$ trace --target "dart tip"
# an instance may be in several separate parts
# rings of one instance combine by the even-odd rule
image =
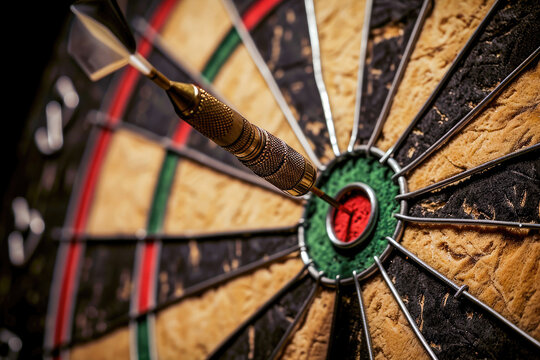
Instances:
[[[335,199],[331,197],[318,188],[314,186],[312,186],[310,190],[313,193],[320,198],[325,201],[332,206],[337,210],[342,211],[351,216],[354,214],[342,204],[340,203]]]

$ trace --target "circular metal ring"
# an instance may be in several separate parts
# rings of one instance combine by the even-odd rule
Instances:
[[[329,238],[334,245],[340,248],[345,248],[345,249],[354,247],[360,244],[366,240],[376,225],[376,221],[378,214],[378,204],[375,192],[369,185],[359,182],[355,182],[347,185],[337,193],[336,199],[339,203],[341,198],[355,190],[359,190],[368,197],[371,205],[369,219],[367,225],[360,235],[351,241],[345,242],[339,239],[336,234],[334,229],[333,222],[336,213],[336,209],[332,207],[329,208],[326,219],[326,227]]]
[[[300,248],[300,256],[305,265],[309,263],[308,270],[312,277],[317,279],[319,275],[319,271],[309,255],[305,239],[304,231],[307,207],[299,224],[298,231],[298,237]],[[340,163],[347,160],[360,153],[366,154],[367,146],[362,145],[357,147],[354,151],[345,153],[341,156],[334,159],[326,166],[325,171],[330,170]],[[376,272],[378,268],[375,263],[357,274],[358,280],[362,280],[370,276]],[[402,235],[404,230],[404,221],[398,220],[395,230],[392,236],[396,241],[400,241]],[[407,182],[404,176],[400,176],[397,180],[399,186],[399,190],[401,194],[408,192]],[[402,169],[394,158],[388,158],[386,164],[396,173]],[[388,244],[379,257],[381,262],[385,261],[393,250],[392,246]],[[336,287],[336,279],[324,276],[319,280],[323,284],[332,287]],[[379,159],[384,156],[384,152],[377,147],[370,147],[370,153]],[[355,281],[352,276],[340,278],[340,285],[347,285],[351,284]],[[405,215],[408,207],[406,200],[401,200],[400,205],[400,214]],[[311,197],[309,193],[306,197],[308,201]]]

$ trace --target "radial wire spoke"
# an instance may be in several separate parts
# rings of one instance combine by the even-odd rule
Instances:
[[[232,0],[223,0],[224,5],[230,16],[235,27],[251,57],[264,79],[276,102],[280,108],[306,154],[318,169],[323,170],[324,166],[319,159],[320,154],[317,154],[310,144],[304,132],[300,126],[298,121],[289,106],[275,78],[261,54],[250,33],[246,27]]]
[[[153,233],[149,237],[145,231],[141,231],[134,234],[122,234],[100,235],[95,235],[84,233],[79,233],[76,239],[70,239],[66,237],[74,235],[71,230],[66,228],[62,229],[55,229],[54,237],[56,241],[69,243],[74,242],[108,242],[115,241],[132,242],[145,241],[147,237],[165,242],[178,243],[186,242],[190,240],[203,241],[210,239],[215,239],[222,238],[226,239],[231,238],[243,238],[273,236],[284,236],[284,237],[296,235],[298,231],[298,225],[293,226],[277,227],[273,228],[253,230],[249,229],[243,230],[225,231],[203,234],[180,235],[160,233]]]
[[[445,284],[456,291],[454,298],[459,298],[460,296],[464,296],[484,310],[502,322],[511,329],[540,349],[540,342],[515,325],[492,308],[472,295],[467,291],[468,287],[467,285],[459,286],[435,269],[430,266],[394,239],[390,237],[385,237],[391,245],[424,269],[433,275]]]
[[[384,280],[391,292],[395,300],[404,314],[406,318],[413,330],[415,334],[430,357],[435,360],[438,358],[433,351],[430,346],[425,339],[422,334],[406,307],[388,275],[377,256],[374,256],[374,259],[382,275]]]
[[[373,147],[381,132],[391,108],[395,94],[398,89],[404,74],[408,62],[420,33],[425,20],[433,5],[432,0],[425,0],[422,6],[418,17],[404,51],[390,89],[387,95],[383,106],[367,144],[366,154],[370,154],[370,148]]]
[[[396,91],[420,28],[431,2],[427,0],[419,0],[391,2],[378,0],[366,2],[365,9],[365,17],[361,43],[354,123],[348,149],[352,151],[357,142],[367,141],[374,137],[375,124],[379,123],[380,128],[386,116],[392,100],[394,91]]]
[[[298,322],[297,317],[303,315],[319,284],[307,272],[308,263],[301,269],[299,273],[266,302],[242,324],[209,355],[207,359],[231,358],[237,355],[253,353],[253,358],[262,359],[267,359],[275,353],[276,347],[284,342],[283,337],[288,334],[291,324]],[[305,299],[303,302],[298,299]]]
[[[513,71],[492,91],[476,106],[464,117],[460,120],[448,131],[425,151],[404,167],[398,172],[394,174],[392,178],[395,179],[409,172],[414,169],[433,153],[449,141],[449,139],[461,130],[483,110],[496,97],[519,75],[526,69],[528,65],[534,63],[537,59],[540,52],[540,47],[539,47]]]
[[[355,286],[343,285],[339,275],[336,278],[336,293],[334,307],[334,312],[326,359],[328,360],[339,359],[347,360],[358,359],[364,360],[369,358],[369,351],[366,347],[366,335],[363,320],[363,314],[361,314],[361,308],[358,303],[358,298]]]
[[[313,285],[311,290],[307,297],[302,304],[301,308],[298,312],[293,321],[289,326],[274,349],[271,354],[269,358],[270,359],[274,360],[279,358],[292,335],[296,331],[297,331],[300,324],[302,322],[306,315],[307,310],[312,303],[317,293],[320,288],[320,283],[318,279],[314,286]]]
[[[369,357],[370,360],[373,360],[374,358],[371,340],[371,337],[368,324],[367,319],[366,313],[363,301],[362,294],[361,286],[358,279],[357,272],[353,270],[353,277],[359,305],[360,312],[361,316],[365,339]]]
[[[462,225],[485,226],[497,226],[518,228],[529,229],[540,229],[540,224],[532,223],[526,223],[506,221],[493,220],[481,219],[467,219],[445,218],[440,218],[418,217],[411,216],[399,214],[393,214],[397,219],[409,222],[421,223],[444,224]]]
[[[487,169],[491,170],[494,167],[505,162],[530,153],[540,149],[540,143],[533,145],[514,152],[489,161],[481,165],[462,172],[443,180],[412,192],[401,194],[395,197],[396,200],[402,200],[414,198],[420,195],[443,187],[447,185],[480,172]]]
[[[465,45],[458,54],[445,74],[434,90],[411,122],[392,147],[390,147],[383,157],[379,160],[383,164],[389,157],[393,155],[398,148],[403,144],[418,122],[427,112],[433,105],[441,92],[445,87],[447,83],[458,68],[462,61],[468,54],[471,48],[482,33],[494,14],[498,11],[500,5],[506,1],[503,0],[497,0],[492,6],[482,21],[476,29]]]
[[[341,349],[341,345],[334,345],[340,340],[344,338],[340,334],[344,327],[339,322],[339,317],[341,313],[341,304],[343,297],[340,284],[340,277],[338,274],[336,277],[336,290],[335,294],[333,312],[332,319],[332,323],[329,336],[329,340],[326,359],[330,360],[334,358],[333,352],[335,348]],[[353,346],[348,347],[353,349]],[[349,337],[353,338],[353,336]]]
[[[358,139],[358,135],[360,120],[361,104],[366,60],[370,29],[370,24],[374,0],[366,0],[364,20],[362,28],[362,34],[359,58],[359,66],[357,74],[357,83],[355,101],[355,108],[352,132],[348,147],[348,152],[353,152],[355,144]]]
[[[336,156],[340,156],[340,149],[339,149],[335,126],[331,110],[330,102],[323,76],[320,51],[319,37],[316,20],[315,11],[313,0],[305,0],[305,4],[310,40],[313,65],[313,71],[316,83],[319,93],[330,141],[333,151]]]

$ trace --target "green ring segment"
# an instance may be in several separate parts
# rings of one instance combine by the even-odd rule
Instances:
[[[335,159],[319,177],[317,184],[326,193],[333,196],[350,183],[361,182],[370,186],[375,192],[379,205],[379,211],[376,224],[368,239],[363,243],[351,249],[340,249],[333,245],[329,238],[326,226],[326,217],[330,206],[314,197],[310,198],[305,210],[303,223],[300,228],[299,239],[302,250],[302,260],[306,263],[312,261],[310,268],[312,274],[317,274],[322,271],[326,280],[326,284],[332,285],[335,281],[336,276],[340,276],[342,282],[352,282],[353,271],[357,272],[359,278],[364,278],[376,271],[373,256],[385,257],[392,250],[385,237],[390,236],[397,238],[401,235],[402,225],[392,214],[406,211],[406,202],[398,202],[394,197],[400,193],[406,191],[405,179],[401,178],[398,185],[390,178],[400,168],[392,158],[387,164],[381,164],[378,160],[384,153],[380,150],[372,147],[370,156],[366,156],[366,148],[361,146],[358,150]]]

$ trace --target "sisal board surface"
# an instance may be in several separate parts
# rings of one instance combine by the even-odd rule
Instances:
[[[519,269],[518,278],[525,281],[535,281],[539,275],[532,262],[521,263],[521,258],[524,254],[537,254],[538,240],[532,236],[519,237],[520,241],[511,241],[511,236],[488,231],[483,229],[473,230],[409,226],[405,234],[403,243],[422,258],[448,276],[471,286],[471,292],[538,337],[538,299],[522,296],[524,291],[530,284],[526,282],[516,288],[513,284],[515,269]],[[478,1],[466,4],[457,1],[443,3],[436,2],[434,10],[427,20],[393,106],[379,146],[384,150],[395,141],[438,82],[450,64],[490,7],[491,2]],[[488,110],[481,120],[470,125],[462,135],[458,136],[450,146],[428,162],[429,166],[443,165],[435,177],[444,177],[457,171],[450,163],[461,161],[460,166],[471,167],[475,165],[466,155],[466,145],[472,136],[479,135],[475,155],[476,159],[488,159],[521,147],[520,140],[526,132],[517,125],[518,119],[529,124],[535,113],[534,108],[520,118],[511,117],[505,124],[515,124],[500,126],[505,118],[495,110]],[[364,284],[365,300],[377,358],[397,359],[414,357],[423,358],[425,354],[379,276],[375,276]],[[303,326],[292,340],[285,352],[285,357],[304,356],[299,354],[323,355],[326,339],[320,330],[329,325],[332,316],[321,316],[332,312],[331,300],[322,297],[316,299]],[[336,83],[348,87],[338,91],[324,73],[332,100],[333,94],[347,94],[349,103],[354,96],[355,81]],[[424,175],[428,172],[420,169],[412,175],[411,188],[420,187],[434,180]],[[315,4],[320,18],[323,13],[335,14],[340,6],[333,2],[319,2]],[[477,255],[477,244],[491,245],[495,247],[486,247],[486,254],[471,268],[467,255]],[[318,26],[321,33],[340,34],[327,29],[324,26],[339,26],[339,21],[332,20],[332,14]],[[184,345],[177,339],[173,342],[161,341],[160,355]],[[213,297],[228,296],[227,286],[203,295],[209,303]],[[451,257],[455,250],[449,251],[443,246],[435,246],[444,241],[459,249],[466,257]],[[324,70],[338,72],[342,69],[333,69],[330,61],[324,61],[326,43],[322,40]],[[225,68],[223,74],[242,71],[240,60],[236,65]],[[504,147],[497,147],[499,152],[494,154],[491,145],[505,139]],[[249,104],[256,111],[255,101],[251,102],[244,97],[240,102]],[[271,214],[267,214],[268,221],[280,221]],[[198,298],[190,300],[190,306],[197,307]],[[514,102],[511,95],[506,99],[506,105]],[[233,228],[237,225],[225,222],[221,224]],[[276,116],[276,122],[269,126],[281,127]],[[168,322],[177,323],[173,315]],[[531,95],[525,84],[526,97]],[[340,137],[340,144],[344,144],[349,140],[343,141]],[[305,339],[317,339],[315,343]],[[348,126],[344,119],[342,127]],[[225,81],[222,86],[226,90],[227,86]],[[322,349],[313,352],[314,347]]]
[[[114,133],[102,167],[101,174],[97,185],[87,226],[87,232],[91,234],[115,234],[119,233],[132,234],[146,227],[147,216],[150,210],[154,190],[165,152],[159,145],[151,142],[134,133],[122,130],[118,130]]]

